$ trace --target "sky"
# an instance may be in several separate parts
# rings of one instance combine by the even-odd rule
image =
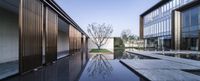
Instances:
[[[88,24],[96,23],[100,24],[105,23],[111,25],[113,25],[112,26],[114,30],[112,36],[113,37],[117,37],[121,36],[121,31],[123,30],[130,29],[132,33],[132,34],[139,35],[139,15],[141,14],[154,5],[161,0],[55,0],[58,5],[83,29],[87,34],[87,30]]]

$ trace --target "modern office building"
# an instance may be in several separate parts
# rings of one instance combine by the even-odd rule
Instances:
[[[145,47],[148,48],[154,48],[160,50],[200,50],[200,34],[199,29],[200,31],[200,9],[199,0],[161,0],[161,1],[140,15],[140,38],[145,39]]]
[[[53,62],[62,57],[67,56],[71,54],[77,54],[74,52],[84,52],[82,56],[83,59],[87,58],[87,44],[88,36],[70,17],[52,0],[0,0],[0,79],[13,75],[18,74],[23,74],[27,72],[31,71],[43,65],[47,65]]]

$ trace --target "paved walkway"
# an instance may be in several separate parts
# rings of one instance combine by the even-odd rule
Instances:
[[[145,51],[129,51],[129,53],[143,55],[143,56],[147,56],[157,58],[159,59],[153,59],[133,60],[119,60],[128,67],[137,72],[143,76],[147,78],[152,81],[200,81],[200,76],[198,75],[193,74],[185,71],[183,70],[200,70],[200,62],[198,61],[191,60],[187,59],[178,58],[166,56],[155,54],[153,53],[157,53],[159,52]],[[181,51],[181,53],[193,53],[195,52],[187,51]],[[165,53],[167,53],[166,51]],[[171,53],[173,53],[172,51]],[[197,53],[196,51],[195,53]]]

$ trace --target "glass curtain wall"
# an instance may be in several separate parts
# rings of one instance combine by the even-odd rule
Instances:
[[[199,48],[198,49],[199,41],[198,37],[199,35],[200,16],[200,6],[199,6],[192,8],[188,10],[182,12],[182,23],[181,27],[182,25],[181,29],[182,33],[181,31],[181,39],[182,37],[181,41],[182,49],[185,50],[198,50]]]
[[[171,16],[172,10],[176,9],[176,8],[181,6],[191,1],[194,1],[192,0],[172,0],[167,3],[156,9],[150,13],[145,16],[144,17],[144,37],[147,41],[147,48],[150,47],[155,48],[159,50],[170,50],[171,46],[171,39],[172,35],[171,37],[173,30],[172,32],[171,21],[172,23],[171,18]]]
[[[19,22],[19,8],[20,0],[0,0],[0,56],[0,80],[11,75],[15,74],[19,72]]]

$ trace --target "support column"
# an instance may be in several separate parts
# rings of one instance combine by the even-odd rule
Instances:
[[[180,50],[180,46],[181,36],[181,19],[180,21],[181,17],[181,12],[179,11],[173,11],[172,20],[172,33],[173,31],[172,36],[172,40],[174,41],[172,41],[174,45],[175,50]]]
[[[144,39],[144,47],[146,51],[147,49],[147,39]]]

